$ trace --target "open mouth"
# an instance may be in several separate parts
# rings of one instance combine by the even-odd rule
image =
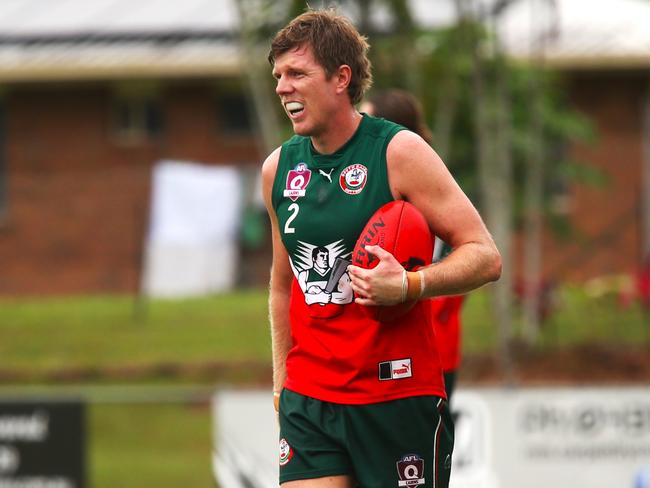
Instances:
[[[298,102],[289,102],[285,104],[285,108],[291,117],[296,117],[303,113],[304,109],[304,105],[302,103]]]

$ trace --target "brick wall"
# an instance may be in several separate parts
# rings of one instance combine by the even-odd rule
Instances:
[[[140,260],[148,213],[151,166],[157,160],[171,158],[221,164],[258,164],[262,157],[250,136],[224,134],[215,113],[214,89],[210,83],[195,82],[189,85],[180,83],[166,87],[160,92],[166,128],[161,139],[130,145],[119,144],[112,131],[110,122],[113,93],[109,85],[93,84],[12,87],[5,98],[6,116],[5,153],[8,200],[8,218],[0,227],[0,295],[131,292],[139,286]]]
[[[592,73],[571,75],[568,87],[571,100],[575,108],[591,120],[597,133],[597,140],[593,143],[577,143],[572,149],[572,157],[577,160],[587,162],[605,175],[607,181],[603,187],[575,183],[570,189],[570,214],[574,232],[568,241],[560,240],[547,233],[544,245],[546,275],[561,280],[581,281],[598,276],[626,273],[635,270],[641,261],[641,175],[643,156],[641,118],[641,108],[646,82],[644,78],[633,73]]]

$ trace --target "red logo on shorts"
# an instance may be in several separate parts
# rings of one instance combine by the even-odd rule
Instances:
[[[292,459],[293,455],[293,450],[288,443],[286,439],[282,438],[279,443],[280,453],[279,462],[280,466],[284,466]]]

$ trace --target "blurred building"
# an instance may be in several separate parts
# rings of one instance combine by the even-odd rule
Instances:
[[[0,263],[0,294],[33,294],[134,291],[139,287],[143,242],[147,227],[152,165],[160,159],[257,166],[263,156],[254,138],[249,107],[240,78],[241,73],[236,15],[231,1],[199,0],[170,1],[80,0],[53,3],[46,0],[18,0],[0,3]]]
[[[650,2],[638,0],[522,0],[512,2],[500,16],[499,30],[506,49],[513,57],[539,63],[557,71],[562,76],[571,104],[592,122],[598,136],[594,144],[576,144],[568,149],[573,159],[590,164],[604,175],[605,185],[569,184],[560,194],[559,209],[569,217],[575,234],[570,242],[556,239],[547,231],[544,246],[544,264],[546,276],[552,278],[582,280],[598,276],[632,272],[639,269],[645,258],[650,255]]]

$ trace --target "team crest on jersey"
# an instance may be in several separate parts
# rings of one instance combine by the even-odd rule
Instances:
[[[399,477],[398,486],[403,487],[412,488],[420,485],[425,484],[424,471],[424,461],[418,454],[407,454],[397,461],[396,465]]]
[[[341,172],[339,180],[341,189],[348,194],[355,195],[361,192],[366,185],[368,174],[367,168],[361,164],[353,164],[348,166]]]
[[[309,170],[304,162],[301,162],[293,169],[288,172],[286,183],[286,187],[284,191],[284,196],[289,198],[295,202],[300,197],[304,197],[306,192],[306,188],[311,178],[311,170]]]
[[[293,455],[293,450],[286,440],[285,438],[281,438],[279,445],[279,462],[280,466],[284,466],[292,459]]]

